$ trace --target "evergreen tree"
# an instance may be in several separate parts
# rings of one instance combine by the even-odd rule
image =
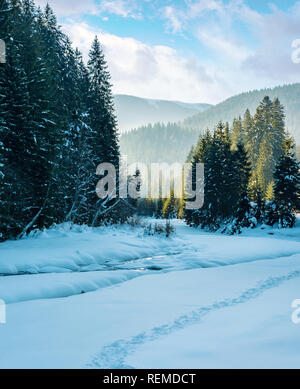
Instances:
[[[167,219],[174,218],[175,218],[177,214],[176,209],[176,204],[174,192],[174,191],[173,187],[170,192],[170,196],[165,202],[163,207],[162,216]]]
[[[265,199],[268,186],[272,180],[273,172],[276,164],[282,153],[282,147],[285,136],[285,120],[284,110],[277,97],[273,102],[266,95],[258,107],[255,114],[252,126],[248,134],[248,149],[251,153],[252,171],[252,186],[256,179]]]
[[[243,144],[240,143],[236,145],[236,149],[233,153],[232,158],[232,179],[231,183],[232,189],[231,199],[232,207],[232,212],[233,216],[232,220],[228,226],[224,230],[232,234],[235,233],[240,233],[242,227],[249,227],[251,224],[251,207],[250,202],[248,196],[248,186],[250,174],[250,164],[247,153]]]
[[[196,190],[195,179],[195,174],[194,170],[196,163],[204,163],[205,167],[204,190],[204,205],[202,209],[192,210],[185,209],[185,220],[189,225],[196,226],[207,227],[212,230],[218,229],[223,221],[231,217],[236,209],[238,198],[237,190],[241,190],[235,183],[240,180],[237,177],[239,154],[231,150],[230,134],[227,126],[220,122],[214,132],[213,138],[208,134],[200,138],[193,160],[190,180],[191,179],[193,183],[193,190]]]
[[[266,134],[262,139],[258,159],[256,172],[259,188],[263,194],[264,200],[266,197],[266,193],[268,186],[273,179],[273,173],[275,166],[276,161],[275,160],[273,152],[272,146]]]
[[[119,151],[116,124],[116,120],[113,105],[113,98],[111,90],[110,76],[101,46],[97,37],[95,37],[89,55],[88,67],[90,84],[89,97],[89,124],[94,133],[92,145],[93,153],[92,163],[93,161],[95,172],[98,165],[103,162],[113,164],[117,171],[119,164]],[[121,202],[109,196],[104,202],[100,198],[96,203],[92,220],[93,225],[97,224],[104,218],[108,218],[113,221],[117,219],[120,214],[116,206]],[[89,201],[93,202],[95,193]],[[96,178],[92,185],[96,186]]]
[[[231,139],[232,146],[231,146],[233,150],[236,150],[238,144],[245,144],[246,138],[245,132],[243,126],[242,120],[240,116],[238,119],[234,119],[232,126],[232,141]]]
[[[141,186],[142,186],[141,173],[139,169],[137,168],[136,167],[136,171],[132,178],[130,180],[129,185],[131,185],[134,187],[134,191],[138,192],[137,193],[137,197],[135,198],[130,199],[132,205],[136,210],[138,206],[138,202],[140,198]]]
[[[40,128],[42,119],[37,121],[34,110],[39,108],[33,106],[32,94],[33,90],[37,91],[41,86],[43,74],[37,74],[37,69],[41,70],[40,66],[35,67],[38,50],[34,51],[29,59],[26,54],[27,44],[33,37],[33,32],[31,8],[23,7],[20,1],[12,1],[10,6],[6,21],[3,26],[0,26],[1,31],[0,35],[5,39],[7,52],[6,63],[1,66],[0,85],[0,105],[2,120],[6,125],[2,128],[0,141],[3,146],[3,152],[2,159],[6,162],[3,168],[4,178],[1,194],[1,214],[3,222],[3,235],[7,237],[15,236],[28,226],[34,223],[41,212],[46,194],[47,170],[45,155],[39,151],[46,138]]]
[[[196,173],[196,165],[199,163],[205,163],[207,154],[210,146],[212,142],[212,138],[208,129],[205,134],[200,136],[197,144],[192,155],[190,157],[191,168],[188,173],[187,177],[184,177],[184,179],[191,183],[191,189],[193,193],[197,190]],[[187,224],[191,226],[198,226],[201,222],[201,214],[200,210],[192,210],[185,208],[184,211],[184,218]],[[186,201],[193,201],[196,199],[192,197],[192,193],[184,193],[184,202],[186,205]]]
[[[233,171],[233,185],[235,189],[237,199],[241,199],[243,196],[248,195],[248,189],[251,167],[249,159],[248,154],[243,143],[238,143],[232,157],[233,165],[232,167]]]
[[[60,175],[68,177],[63,186],[59,197],[65,200],[65,220],[77,223],[88,223],[90,215],[90,209],[91,205],[88,201],[89,195],[88,191],[90,187],[90,183],[94,181],[94,166],[92,163],[92,149],[91,144],[93,140],[93,132],[89,126],[87,114],[88,109],[87,105],[89,85],[87,70],[83,62],[80,52],[77,49],[74,54],[74,59],[73,68],[69,70],[75,83],[73,90],[73,106],[71,110],[72,113],[70,117],[69,129],[65,134],[66,143],[63,145],[61,153],[63,157],[60,166]]]
[[[6,64],[0,64],[0,224],[2,239],[21,236],[34,228],[46,227],[55,222],[69,221],[92,224],[102,222],[106,217],[113,221],[123,219],[125,214],[124,210],[116,207],[108,215],[108,211],[116,203],[105,200],[97,201],[95,190],[97,179],[95,174],[98,164],[105,161],[118,166],[119,154],[115,116],[114,116],[109,75],[99,43],[96,39],[93,45],[88,71],[78,50],[73,50],[69,39],[61,31],[54,14],[48,4],[44,11],[35,7],[32,0],[0,0],[0,38],[6,42]]]
[[[254,216],[257,222],[258,223],[259,223],[263,222],[265,211],[265,203],[263,199],[262,193],[258,187],[259,186],[256,186],[256,190],[254,192],[253,198],[255,202],[255,205]]]
[[[274,200],[274,181],[271,181],[268,185],[266,191],[266,201],[270,201]]]
[[[273,130],[272,126],[273,114],[273,105],[271,100],[269,96],[265,96],[257,108],[254,116],[253,125],[255,131],[254,136],[255,144],[254,142],[255,151],[258,155],[259,150],[259,146],[263,138],[266,134],[271,135]]]
[[[162,218],[163,216],[163,210],[164,202],[162,198],[161,193],[156,203],[155,217],[158,219]]]
[[[259,147],[256,140],[257,138],[257,129],[254,125],[254,121],[250,113],[249,109],[248,108],[245,112],[242,124],[246,139],[246,149],[249,154],[249,158],[251,163],[252,169],[255,169],[256,165],[256,161],[258,156]]]
[[[272,127],[273,131],[272,142],[274,158],[277,162],[283,153],[283,146],[285,139],[286,135],[285,130],[285,117],[284,108],[281,104],[278,98],[275,98],[273,102],[272,111]]]
[[[275,211],[278,219],[279,226],[284,227],[293,227],[295,220],[294,212],[299,208],[299,193],[300,175],[299,170],[300,168],[295,155],[295,147],[292,139],[288,138],[285,142],[284,149],[284,153],[281,157],[276,167],[274,174],[274,200],[276,207]]]

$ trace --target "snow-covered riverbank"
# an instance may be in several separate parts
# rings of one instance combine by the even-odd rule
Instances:
[[[102,229],[72,229],[62,226],[17,242],[0,243],[0,296],[7,304],[7,323],[0,325],[0,368],[58,368],[171,367],[299,367],[300,326],[292,322],[292,301],[300,297],[300,221],[293,230],[263,229],[251,230],[240,236],[229,236],[207,233],[189,228],[181,222],[174,222],[178,233],[169,239],[143,235],[141,230],[128,227]]]

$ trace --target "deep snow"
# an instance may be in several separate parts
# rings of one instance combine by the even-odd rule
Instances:
[[[183,222],[175,221],[177,232],[172,238],[145,236],[139,228],[133,231],[130,227],[100,228],[94,229],[62,225],[18,241],[3,242],[0,247],[0,296],[7,304],[7,323],[0,325],[0,368],[169,368],[286,367],[295,368],[300,366],[300,326],[292,322],[292,301],[300,297],[300,219],[293,230],[281,230],[269,228],[245,231],[240,237],[208,233],[185,226]]]

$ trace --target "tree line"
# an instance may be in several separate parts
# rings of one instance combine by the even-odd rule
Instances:
[[[213,133],[209,131],[202,135],[188,157],[192,164],[191,177],[193,181],[196,163],[204,163],[205,167],[204,187],[205,199],[203,208],[196,210],[184,210],[184,217],[189,225],[216,230],[220,228],[231,233],[240,232],[242,227],[248,227],[263,223],[271,225],[277,223],[283,227],[292,227],[295,222],[295,212],[299,207],[299,185],[300,181],[299,166],[295,153],[295,144],[285,129],[285,121],[284,108],[277,97],[272,101],[266,95],[257,108],[255,114],[251,116],[250,111],[246,110],[244,118],[234,119],[231,129],[228,124],[219,123]]]
[[[0,0],[0,38],[6,42],[6,63],[0,65],[0,223],[1,239],[20,237],[34,228],[41,228],[66,221],[96,225],[108,221],[116,221],[125,217],[127,207],[123,207],[115,200],[101,200],[97,198],[95,190],[97,182],[96,167],[102,162],[109,162],[118,167],[119,161],[119,150],[116,118],[114,112],[109,72],[99,40],[95,38],[89,53],[89,62],[85,64],[79,51],[72,48],[70,40],[62,31],[51,8],[48,4],[45,9],[37,8],[31,0]]]
[[[127,155],[129,163],[141,162],[147,164],[163,162],[169,163],[171,164],[175,162],[183,163],[186,159],[186,155],[192,144],[196,142],[199,136],[199,131],[195,130],[183,129],[179,123],[169,123],[165,124],[161,123],[155,123],[140,127],[124,134],[120,138],[120,147],[122,155]]]

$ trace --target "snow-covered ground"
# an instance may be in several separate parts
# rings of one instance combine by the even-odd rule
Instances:
[[[6,324],[0,324],[0,368],[235,368],[300,368],[300,324],[294,324],[291,318],[294,310],[290,304],[300,296],[300,219],[294,229],[282,230],[269,228],[249,230],[238,236],[207,233],[187,227],[183,222],[175,221],[177,233],[170,238],[147,236],[138,228],[134,230],[129,227],[91,228],[60,226],[18,241],[0,243],[0,298],[6,302]]]

